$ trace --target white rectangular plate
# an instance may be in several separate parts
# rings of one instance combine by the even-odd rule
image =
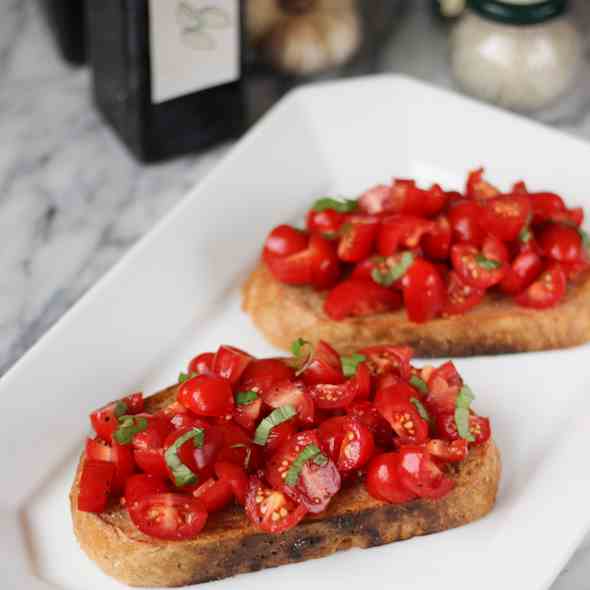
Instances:
[[[108,590],[122,587],[101,573],[79,550],[71,530],[67,497],[75,462],[85,436],[88,410],[139,388],[149,393],[172,382],[191,355],[229,342],[261,356],[273,352],[239,308],[239,286],[258,256],[263,238],[273,225],[299,216],[314,197],[325,194],[354,195],[370,185],[400,175],[460,187],[468,169],[483,163],[494,181],[505,187],[513,180],[525,178],[531,187],[561,191],[570,201],[588,207],[587,176],[590,149],[586,144],[500,111],[403,78],[388,76],[317,86],[293,92],[236,147],[224,162],[110,273],[0,381],[2,484],[0,488],[0,569],[3,587],[20,590],[50,587],[72,590]],[[477,395],[477,411],[490,415],[505,467],[497,508],[485,519],[460,529],[369,550],[353,550],[328,558],[246,575],[216,583],[216,588],[355,589],[360,587],[451,588],[455,590],[546,589],[579,543],[590,521],[586,441],[590,425],[588,346],[568,351],[459,360],[458,365]]]

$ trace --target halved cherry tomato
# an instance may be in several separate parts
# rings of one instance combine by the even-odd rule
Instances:
[[[338,247],[338,257],[342,260],[348,262],[357,262],[369,256],[373,251],[379,227],[379,222],[375,217],[355,215],[350,217],[340,231],[340,241]]]
[[[214,373],[214,369],[215,353],[207,352],[199,355],[193,358],[190,362],[188,366],[188,370],[189,374],[204,375],[209,375]]]
[[[440,273],[434,265],[421,258],[416,258],[402,279],[404,303],[408,317],[412,322],[421,323],[434,319],[442,310],[446,297],[446,289]]]
[[[508,242],[516,239],[527,223],[531,214],[531,205],[528,196],[518,195],[506,195],[487,199],[482,205],[480,223],[483,228],[488,232],[504,242]]]
[[[450,442],[439,439],[431,439],[426,445],[426,450],[435,458],[447,462],[458,462],[462,461],[467,457],[468,451],[468,444],[466,440],[462,439],[457,439]]]
[[[132,440],[134,459],[139,468],[146,473],[166,477],[167,475],[167,470],[164,458],[163,449],[164,442],[167,437],[173,430],[173,425],[161,415],[145,415],[144,417],[148,424],[147,429],[134,435]]]
[[[296,419],[290,419],[274,427],[271,431],[264,449],[266,456],[271,455],[279,448],[290,438],[295,434],[297,430]]]
[[[400,448],[400,461],[398,471],[400,479],[404,487],[410,490],[418,496],[423,498],[434,499],[438,499],[443,497],[449,493],[454,487],[454,481],[445,475],[437,465],[428,451],[420,446],[409,446]]]
[[[348,407],[356,398],[358,391],[357,385],[353,378],[345,383],[336,385],[324,384],[318,384],[310,387],[309,392],[317,408],[325,410],[342,409]]]
[[[371,215],[378,214],[391,209],[390,205],[391,191],[391,186],[387,185],[376,185],[368,190],[360,196],[358,203],[359,203],[359,209],[363,212]]]
[[[86,442],[85,452],[86,456],[89,460],[95,460],[113,463],[115,468],[114,477],[112,481],[112,489],[113,493],[117,494],[123,491],[126,479],[133,473],[135,466],[133,453],[131,445],[121,445],[115,442],[110,444],[98,438],[92,439],[88,438]]]
[[[335,241],[329,240],[318,234],[311,235],[308,251],[309,250],[311,273],[311,283],[313,287],[319,290],[327,289],[333,286],[339,279],[341,272]]]
[[[478,305],[483,299],[485,295],[485,290],[474,287],[464,282],[461,278],[455,271],[451,271],[448,276],[447,295],[445,306],[443,311],[444,315],[460,315]]]
[[[79,492],[77,500],[77,506],[80,511],[98,513],[102,512],[106,507],[108,502],[115,474],[115,467],[113,463],[99,460],[85,459],[79,483]]]
[[[551,263],[543,272],[536,281],[531,284],[525,291],[515,297],[515,302],[522,306],[538,309],[543,309],[551,307],[557,304],[565,296],[567,285],[567,279],[563,269],[558,263]]]
[[[423,195],[420,213],[428,217],[436,215],[445,207],[449,199],[449,194],[444,191],[438,184],[434,184],[429,190],[423,191]]]
[[[556,224],[551,224],[543,229],[538,238],[540,246],[547,257],[559,262],[571,263],[576,261],[580,258],[582,251],[582,240],[578,231],[572,227]]]
[[[320,340],[314,348],[311,359],[306,363],[306,367],[301,376],[306,385],[312,385],[321,383],[328,384],[338,384],[344,382],[345,378],[342,371],[340,356],[328,343]]]
[[[110,403],[103,407],[91,413],[90,420],[93,428],[98,436],[108,442],[112,441],[112,435],[118,426],[118,422],[117,418],[123,415],[130,415],[139,413],[143,411],[144,402],[142,393],[136,393],[131,395]]]
[[[334,417],[323,422],[319,429],[319,435],[322,446],[336,464],[339,472],[347,472],[361,468],[369,461],[373,454],[375,449],[373,436],[370,430],[359,421],[347,415],[346,417]]]
[[[460,439],[457,429],[454,412],[444,412],[436,416],[436,429],[440,437],[445,440],[453,442]],[[473,445],[480,445],[488,441],[491,436],[491,431],[489,419],[472,414],[469,421],[470,432],[475,438]]]
[[[252,476],[249,482],[249,489],[246,501],[246,514],[252,523],[263,531],[271,533],[281,533],[297,525],[307,514],[307,509],[303,505],[292,501],[282,492],[265,487],[258,477]]]
[[[469,173],[466,185],[466,195],[470,198],[480,200],[486,200],[498,196],[500,193],[498,189],[483,179],[484,169],[480,168]]]
[[[486,289],[498,283],[503,279],[507,265],[508,253],[506,248],[496,237],[488,236],[485,241],[481,251],[472,245],[462,244],[455,244],[451,250],[451,257],[454,269],[464,282],[479,289]]]
[[[393,183],[389,197],[385,205],[384,212],[401,213],[409,215],[426,216],[431,216],[437,214],[445,205],[448,199],[447,194],[443,191],[439,185],[435,184],[428,190],[419,189],[414,180],[402,179],[395,179]]]
[[[421,417],[416,407],[412,402],[413,398],[420,401],[418,392],[405,383],[399,382],[398,384],[379,390],[376,395],[374,403],[379,412],[389,423],[398,436],[401,444],[415,443],[419,444],[424,442],[428,439],[429,429],[428,422]]]
[[[224,416],[232,413],[234,405],[234,400],[232,390],[229,382],[225,379],[219,377],[200,375],[188,380],[179,386],[177,398],[180,403],[198,416]]]
[[[184,540],[196,538],[206,524],[207,518],[207,512],[203,503],[199,500],[186,495],[171,493],[160,493],[146,496],[129,506],[129,514],[133,522],[139,530],[152,537],[165,540]]]
[[[419,217],[408,215],[395,215],[384,219],[381,224],[378,234],[377,245],[378,251],[381,256],[391,256],[401,249],[409,249],[416,248],[419,244],[423,236],[434,230],[434,223]]]
[[[364,356],[370,372],[373,376],[378,376],[387,373],[392,372],[400,376],[404,379],[409,379],[411,372],[410,361],[413,356],[413,351],[410,347],[397,346],[374,346],[362,349],[358,352]]]
[[[208,514],[219,511],[228,505],[233,499],[233,493],[229,482],[219,479],[209,478],[198,486],[191,494],[202,502]]]
[[[427,381],[428,389],[428,394],[426,400],[428,406],[434,413],[438,413],[446,411],[453,412],[455,409],[457,396],[463,384],[463,382],[453,363],[448,361],[431,372]]]
[[[231,346],[223,345],[219,347],[216,353],[213,365],[214,373],[223,378],[228,380],[232,385],[236,384],[239,380],[242,374],[249,364],[254,359],[251,355],[238,348]]]
[[[314,420],[314,404],[303,382],[299,381],[282,381],[275,384],[266,392],[262,394],[264,403],[272,408],[278,408],[287,405],[293,406],[297,412],[299,420],[304,423],[312,424]]]
[[[249,484],[249,480],[245,470],[241,467],[233,463],[222,461],[217,461],[214,466],[215,473],[219,480],[228,483],[232,491],[233,495],[241,505],[245,505]]]
[[[402,302],[399,293],[377,284],[373,280],[348,279],[335,286],[329,293],[324,303],[324,311],[331,318],[335,320],[341,320],[347,317],[355,317],[376,314],[399,309]]]
[[[306,224],[308,231],[322,234],[325,237],[331,238],[335,237],[340,229],[347,219],[349,215],[331,209],[327,209],[322,211],[316,211],[312,209],[307,213]]]
[[[289,225],[280,225],[271,231],[266,239],[263,252],[263,257],[265,261],[275,257],[284,257],[292,255],[302,251],[307,248],[309,237],[303,232]]]
[[[131,505],[142,498],[149,495],[163,493],[170,491],[168,483],[163,478],[148,474],[135,474],[130,476],[125,483],[124,499],[127,506]]]
[[[485,237],[485,233],[480,226],[479,222],[481,214],[481,208],[477,202],[463,200],[465,201],[457,201],[450,209],[448,213],[449,220],[452,230],[453,242],[469,244],[475,246],[480,246]]]
[[[529,195],[533,214],[533,223],[536,224],[550,220],[555,216],[560,214],[566,211],[566,207],[562,198],[554,193],[544,192],[542,193],[532,193]]]
[[[319,448],[320,444],[317,431],[305,431],[295,435],[285,442],[272,456],[267,463],[265,471],[265,476],[268,482],[275,488],[283,492],[293,500],[302,504],[312,513],[319,513],[325,509],[334,495],[339,491],[341,484],[340,474],[331,459],[319,464],[311,459],[305,462],[301,468],[295,485],[286,485],[285,479],[293,463],[302,451],[311,444]]]
[[[194,424],[196,419],[195,415],[177,401],[176,401],[162,409],[157,415],[166,419],[174,429],[182,428]]]
[[[251,390],[261,394],[266,392],[276,383],[287,380],[292,379],[295,372],[293,368],[287,365],[283,359],[275,358],[269,358],[267,359],[254,359],[246,368],[237,387],[237,391],[246,391]]]
[[[450,223],[447,215],[442,214],[433,220],[433,226],[431,230],[428,234],[424,235],[421,242],[425,255],[433,259],[440,260],[444,260],[448,258],[452,239],[452,232]]]
[[[394,432],[390,425],[381,415],[373,403],[365,401],[362,401],[353,403],[347,410],[348,415],[359,421],[370,430],[373,435],[375,443],[378,447],[386,449],[392,447],[394,439]]]
[[[503,293],[512,295],[520,293],[530,285],[538,276],[542,272],[543,264],[541,258],[534,250],[526,248],[522,250],[513,261],[511,265],[507,265],[505,271],[505,275],[500,284],[500,288]]]
[[[222,434],[223,438],[223,445],[216,457],[217,461],[232,463],[249,471],[254,471],[260,466],[260,448],[254,444],[250,434],[232,422],[224,421],[226,422],[216,426],[216,430]]]
[[[367,473],[366,486],[371,496],[379,500],[395,504],[400,504],[408,502],[416,498],[416,494],[412,492],[403,485],[399,474],[400,460],[400,454],[396,452],[377,455],[373,459],[369,465]]]
[[[355,400],[360,400],[370,398],[372,387],[372,378],[368,366],[365,362],[360,362],[357,366],[355,374],[353,378],[355,380],[357,391],[355,396]]]
[[[234,421],[240,426],[250,431],[254,430],[255,428],[261,413],[263,404],[261,396],[256,399],[247,403],[236,403],[232,416]]]

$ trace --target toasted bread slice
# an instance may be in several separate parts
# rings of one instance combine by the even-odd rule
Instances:
[[[288,350],[294,340],[300,337],[313,342],[324,339],[343,355],[365,347],[383,344],[412,346],[417,356],[464,356],[536,351],[577,346],[590,340],[590,276],[585,276],[574,285],[570,285],[565,299],[557,306],[544,310],[529,309],[516,305],[509,297],[489,294],[480,305],[463,315],[446,318],[440,318],[419,325],[408,320],[405,310],[335,321],[326,316],[322,309],[325,295],[307,287],[294,287],[281,283],[274,278],[264,263],[260,263],[244,285],[242,293],[242,307],[252,318],[255,324],[273,345]]]
[[[267,534],[256,529],[246,517],[241,507],[232,507],[211,515],[204,530],[195,540],[170,542],[158,540],[144,535],[133,525],[125,509],[118,502],[100,515],[77,510],[78,485],[83,456],[70,495],[71,508],[75,533],[82,548],[106,574],[132,586],[154,586],[173,587],[215,580],[238,574],[329,555],[337,551],[355,547],[366,548],[458,527],[482,517],[493,508],[498,487],[501,467],[499,453],[491,440],[487,445],[473,449],[466,460],[457,466],[451,475],[456,481],[455,490],[439,501],[419,500],[402,505],[391,505],[373,499],[360,482],[341,490],[324,513],[304,519],[300,524],[280,535]],[[154,412],[175,400],[177,387],[173,386],[146,400],[146,411]]]

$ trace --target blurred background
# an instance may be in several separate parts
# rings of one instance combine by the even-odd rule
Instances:
[[[235,141],[291,87],[321,80],[383,72],[406,74],[508,108],[575,135],[590,139],[590,3],[584,0],[503,1],[491,0],[306,0],[104,0],[86,3],[81,0],[4,0],[0,5],[0,304],[0,375],[15,362],[76,300],[209,171]]]

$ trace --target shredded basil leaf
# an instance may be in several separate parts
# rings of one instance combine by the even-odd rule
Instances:
[[[412,375],[412,376],[409,381],[412,386],[417,389],[423,393],[428,393],[428,387],[425,381],[416,375]]]
[[[345,377],[351,377],[355,375],[357,370],[358,365],[366,360],[366,356],[359,354],[355,353],[349,356],[341,356],[341,365],[343,373]]]
[[[455,422],[457,427],[457,431],[460,437],[470,442],[475,441],[475,437],[471,434],[470,427],[470,414],[469,412],[471,404],[475,397],[471,389],[467,385],[463,385],[457,397],[455,413]]]
[[[347,213],[357,210],[357,201],[347,199],[341,200],[327,197],[316,200],[312,208],[315,212],[322,212],[326,210],[333,210],[342,213]]]
[[[140,416],[123,415],[118,418],[119,424],[113,435],[113,436],[118,443],[123,445],[131,443],[134,435],[147,429],[148,425],[147,418]]]
[[[198,373],[193,372],[187,373],[181,372],[179,375],[178,379],[178,383],[181,384],[199,375],[198,374]]]
[[[532,234],[528,226],[525,226],[521,231],[518,236],[519,240],[523,243],[527,243],[531,240],[532,236]]]
[[[290,405],[285,405],[274,410],[263,420],[261,421],[256,430],[254,439],[254,443],[262,446],[265,445],[271,432],[274,427],[294,417],[297,413],[294,407]]]
[[[118,418],[128,413],[128,409],[127,405],[124,401],[120,400],[116,402],[116,403],[114,411],[114,415]]]
[[[295,376],[298,376],[304,372],[308,367],[314,355],[314,347],[312,343],[301,338],[299,338],[292,343],[291,348],[292,353],[296,360],[295,368],[297,368]]]
[[[410,401],[416,408],[421,418],[430,424],[431,422],[431,418],[426,408],[419,399],[412,397]]]
[[[311,343],[301,338],[299,338],[293,342],[291,346],[291,351],[294,357],[299,357],[302,355],[303,348],[307,345],[311,346]]]
[[[258,399],[258,395],[256,391],[249,390],[247,391],[242,391],[237,393],[235,397],[235,401],[237,405],[243,405],[248,404]]]
[[[489,270],[494,270],[499,268],[503,265],[501,262],[496,260],[490,259],[481,254],[479,254],[475,256],[476,263],[482,268]]]
[[[314,444],[309,444],[302,450],[290,466],[285,479],[285,484],[289,486],[294,486],[296,484],[302,469],[305,463],[310,460],[314,460],[315,463],[319,465],[324,465],[328,463],[328,458],[322,454],[319,448]]]
[[[204,429],[195,427],[180,436],[166,451],[164,456],[165,460],[173,475],[175,486],[180,487],[196,483],[198,479],[196,474],[187,466],[182,462],[178,454],[179,449],[187,442],[192,439],[195,448],[202,448],[204,441]]]
[[[409,251],[402,252],[402,254],[399,262],[388,270],[384,271],[377,267],[373,268],[371,272],[371,276],[374,281],[379,284],[388,287],[392,285],[396,281],[405,275],[414,262],[414,257],[413,253]]]

